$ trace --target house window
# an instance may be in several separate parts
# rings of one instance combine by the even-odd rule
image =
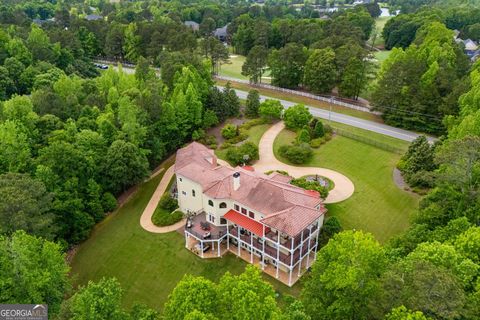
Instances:
[[[213,207],[214,205],[212,200],[208,200],[208,205]]]
[[[185,197],[187,195],[185,191],[182,191],[182,193]]]
[[[245,215],[247,215],[247,209],[243,208],[241,208],[241,213]]]
[[[195,190],[192,189],[192,196],[195,197]]]
[[[240,209],[238,205],[236,204],[235,203],[234,208],[236,211],[240,211]]]
[[[211,222],[214,223],[215,223],[215,217],[213,216],[211,216]]]
[[[220,218],[220,224],[225,225],[223,224],[227,224],[227,222],[225,218]]]
[[[221,204],[220,202],[219,208],[226,208],[227,206],[228,205],[224,202],[222,202]]]
[[[254,212],[250,211],[249,212],[249,217],[253,219],[255,218],[255,216]]]
[[[179,178],[179,181],[182,182],[183,181],[182,178]]]

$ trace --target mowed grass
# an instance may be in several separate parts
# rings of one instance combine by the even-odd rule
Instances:
[[[391,53],[392,52],[388,50],[384,50],[382,51],[378,51],[374,52],[374,56],[377,61],[378,67],[381,67],[382,63],[388,58]]]
[[[228,62],[220,66],[219,74],[222,76],[226,76],[235,78],[243,80],[248,80],[248,77],[246,77],[241,74],[242,68],[242,66],[246,58],[244,56],[233,54],[231,54]]]
[[[139,223],[140,217],[145,207],[162,177],[162,172],[158,176],[141,185],[135,195],[122,207],[96,226],[89,239],[79,246],[78,250],[71,264],[74,285],[86,285],[89,280],[97,281],[104,277],[116,277],[121,284],[124,291],[123,300],[123,305],[129,309],[135,302],[144,303],[161,312],[168,296],[185,274],[200,275],[217,282],[226,271],[236,274],[242,273],[247,263],[232,254],[228,254],[219,259],[202,259],[185,249],[185,240],[183,234],[176,232],[164,234],[153,234],[142,229]],[[264,275],[265,280],[270,281],[279,294],[279,302],[282,303],[285,294],[298,295],[301,288],[300,283],[291,288],[287,287],[269,276]]]
[[[355,229],[370,232],[382,243],[408,228],[410,215],[417,206],[418,197],[399,189],[394,183],[392,176],[394,167],[401,156],[364,143],[340,136],[334,136],[332,140],[314,151],[314,157],[304,166],[318,166],[338,171],[351,179],[355,186],[355,191],[352,197],[340,203],[327,205],[329,215],[338,217],[344,229]],[[284,129],[277,137],[274,144],[274,151],[278,159],[287,163],[289,163],[278,154],[278,149],[281,145],[289,143],[295,138],[295,133]]]

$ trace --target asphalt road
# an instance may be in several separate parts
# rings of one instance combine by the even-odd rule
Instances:
[[[367,120],[362,119],[326,110],[321,109],[307,105],[306,107],[310,110],[311,114],[316,117],[344,124],[381,134],[399,139],[410,142],[419,136],[420,134],[410,131]],[[247,99],[248,92],[239,90],[235,90],[240,99]],[[295,103],[289,101],[277,99],[281,102],[285,109],[295,105]],[[261,95],[260,97],[261,101],[273,98],[271,97]],[[437,140],[432,137],[427,137],[431,141]]]
[[[409,142],[417,138],[420,134],[410,131],[367,120],[362,119],[334,112],[329,111],[306,105],[309,109],[312,115],[319,118],[348,125],[395,138]],[[248,92],[240,90],[235,90],[239,98],[243,99],[247,99]],[[281,102],[285,109],[295,105],[295,103],[285,100],[277,99]],[[123,67],[124,72],[131,74],[135,72],[134,68]],[[274,99],[276,98],[261,95],[260,97],[261,101],[268,99]],[[434,141],[437,139],[432,137],[427,137],[430,142]]]

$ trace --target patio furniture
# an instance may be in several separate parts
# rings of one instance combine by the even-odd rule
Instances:
[[[192,221],[189,219],[187,221],[187,225],[186,226],[187,228],[191,228],[193,225]]]
[[[211,233],[208,231],[203,234],[203,239],[207,239],[211,237]]]
[[[201,222],[200,225],[201,225],[201,229],[204,230],[210,230],[210,226],[208,222]]]

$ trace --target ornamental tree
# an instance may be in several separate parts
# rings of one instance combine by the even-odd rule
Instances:
[[[308,124],[312,118],[312,116],[308,108],[301,104],[298,104],[285,110],[284,115],[284,122],[286,127],[290,129],[297,129],[302,128]]]

